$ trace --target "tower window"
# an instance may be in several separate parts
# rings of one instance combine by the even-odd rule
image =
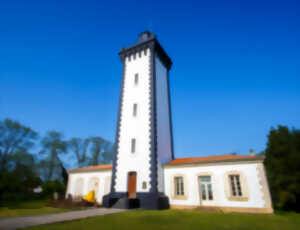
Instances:
[[[133,104],[133,116],[136,117],[137,115],[137,104],[135,104],[137,103]]]
[[[136,140],[137,139],[133,138],[131,140],[131,153],[135,153],[136,149]]]
[[[134,76],[134,84],[137,85],[138,85],[139,77],[138,73],[137,72]]]

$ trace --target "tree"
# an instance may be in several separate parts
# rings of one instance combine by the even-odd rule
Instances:
[[[16,121],[15,121],[8,119],[3,120],[5,121],[0,121],[0,170],[1,170],[5,169],[8,165],[9,159],[14,153],[21,150],[25,152],[34,145],[34,141],[35,141],[37,137],[37,133],[30,128],[23,125]]]
[[[91,149],[91,158],[89,164],[92,165],[97,165],[101,163],[109,163],[108,160],[110,155],[109,151],[111,148],[111,143],[100,137],[94,137],[90,138],[92,146]]]
[[[102,161],[105,165],[106,164],[112,163],[115,151],[115,144],[112,145],[110,144],[105,152],[103,152],[102,156],[103,155]]]
[[[88,147],[90,143],[90,139],[74,138],[72,138],[68,143],[68,147],[72,152],[75,156],[77,161],[77,166],[80,167],[87,166],[88,162],[88,158],[87,153]]]
[[[42,149],[40,152],[42,154],[46,154],[48,158],[41,161],[41,166],[45,167],[47,169],[46,178],[44,179],[49,180],[54,179],[55,173],[58,173],[57,168],[61,169],[62,165],[62,162],[60,158],[60,155],[66,153],[67,147],[67,142],[63,140],[63,137],[61,133],[54,131],[49,131],[43,139],[42,139],[41,143]]]
[[[268,140],[267,147],[265,152],[266,156],[265,164],[271,192],[274,206],[279,209],[292,210],[300,211],[300,130],[293,129],[291,130],[287,127],[279,125],[277,129],[272,128],[268,136]]]
[[[10,155],[9,162],[9,166],[7,169],[0,172],[0,201],[2,200],[6,201],[11,200],[20,200],[29,199],[34,197],[33,189],[40,185],[41,181],[39,177],[35,166],[36,162],[32,154],[28,153],[22,149],[19,149],[15,154]]]

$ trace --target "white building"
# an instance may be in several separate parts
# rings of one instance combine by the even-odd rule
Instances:
[[[123,72],[118,117],[116,139],[117,148],[113,165],[102,165],[70,170],[67,193],[74,198],[87,194],[91,190],[95,190],[97,201],[107,207],[130,208],[140,207],[147,209],[183,208],[208,207],[217,207],[225,211],[264,213],[273,213],[271,201],[263,164],[263,157],[257,156],[224,155],[205,157],[174,159],[169,84],[169,72],[172,62],[153,34],[149,32],[143,32],[139,37],[138,42],[132,46],[121,50],[120,55],[123,65]]]

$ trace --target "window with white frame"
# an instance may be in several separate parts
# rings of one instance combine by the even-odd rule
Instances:
[[[211,176],[200,176],[200,182],[201,196],[202,200],[213,200],[213,193],[212,189]]]
[[[230,184],[231,192],[231,196],[236,197],[242,197],[243,193],[242,192],[241,182],[240,179],[240,175],[229,175]]]
[[[136,140],[137,139],[133,138],[131,140],[131,153],[135,153],[136,149]]]
[[[184,180],[182,176],[179,176],[174,178],[175,190],[175,195],[178,196],[183,196],[184,194]]]
[[[137,105],[135,102],[133,105],[133,116],[136,117],[137,115]]]

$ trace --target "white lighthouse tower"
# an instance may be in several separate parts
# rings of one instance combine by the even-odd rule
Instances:
[[[120,96],[116,138],[116,150],[112,173],[111,192],[103,198],[103,203],[106,207],[129,208],[163,209],[169,206],[168,198],[164,194],[164,180],[162,166],[165,163],[173,160],[173,144],[169,86],[169,73],[172,63],[170,59],[159,43],[154,34],[147,31],[140,34],[137,43],[129,47],[122,49],[119,54],[123,64],[123,72]]]

